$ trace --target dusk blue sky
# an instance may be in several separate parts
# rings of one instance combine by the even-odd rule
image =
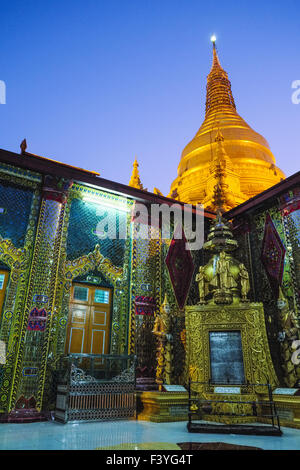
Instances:
[[[0,80],[6,81],[6,105],[0,105],[0,148],[18,152],[21,140],[26,137],[28,144],[28,151],[80,167],[97,171],[105,178],[128,184],[134,158],[138,158],[141,179],[145,187],[152,191],[155,185],[167,196],[172,181],[176,176],[181,153],[186,144],[193,138],[204,118],[206,78],[211,66],[212,57],[211,34],[217,34],[217,46],[221,63],[228,73],[238,112],[253,128],[267,139],[274,154],[278,165],[288,176],[299,170],[300,136],[300,106],[292,103],[292,82],[300,79],[300,0],[234,1],[164,0],[37,0],[1,1],[1,29]]]

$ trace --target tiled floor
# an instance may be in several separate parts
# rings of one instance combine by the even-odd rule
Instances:
[[[283,428],[283,435],[279,437],[267,437],[212,434],[203,434],[187,433],[186,422],[156,423],[131,420],[133,421],[117,421],[73,424],[69,423],[65,425],[51,422],[20,424],[0,424],[0,450],[87,450],[129,443],[151,443],[155,442],[176,443],[193,441],[194,442],[222,442],[252,446],[272,450],[300,450],[300,430],[289,428]]]

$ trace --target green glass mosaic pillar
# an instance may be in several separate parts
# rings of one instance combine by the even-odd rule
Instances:
[[[42,199],[29,280],[21,335],[19,341],[16,361],[14,370],[12,391],[10,399],[10,409],[35,409],[40,412],[42,404],[49,347],[51,341],[54,310],[55,293],[58,281],[58,273],[62,241],[62,231],[67,193],[71,185],[70,181],[50,176],[46,176],[44,180],[43,195]]]
[[[22,221],[24,226],[24,221],[23,217],[29,213],[24,242],[23,240],[19,247],[15,246],[16,241],[6,238],[1,238],[0,245],[0,251],[1,261],[9,267],[10,271],[10,278],[6,289],[5,302],[3,308],[1,321],[0,340],[6,344],[6,359],[5,364],[1,367],[0,388],[0,413],[5,415],[9,409],[9,404],[12,386],[12,377],[17,355],[17,349],[20,336],[23,319],[24,309],[34,245],[36,228],[39,214],[41,193],[35,181],[31,181],[25,180],[27,184],[25,188],[33,189],[32,197],[29,203],[31,205],[26,207],[26,196],[22,189],[18,189],[14,188],[13,196],[9,206],[11,210],[20,214],[20,226],[22,231]],[[14,222],[14,230],[19,230],[18,222]],[[17,185],[21,181],[16,181]],[[2,234],[6,232],[1,231]]]
[[[161,286],[162,268],[161,247],[162,243],[161,238],[161,233],[157,222],[157,226],[148,226],[148,239],[139,238],[137,234],[137,224],[133,228],[133,240],[132,255],[131,278],[131,311],[129,335],[129,347],[128,352],[131,354],[136,354],[138,359],[137,366],[137,384],[140,389],[146,384],[152,387],[155,383],[156,351],[156,340],[152,331],[154,326],[155,314],[159,311],[161,304]]]

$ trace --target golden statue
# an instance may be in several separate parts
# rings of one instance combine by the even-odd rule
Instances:
[[[242,262],[239,266],[239,273],[241,285],[241,291],[242,301],[246,302],[250,300],[247,299],[247,295],[250,289],[249,275],[243,263]]]
[[[158,338],[157,357],[156,382],[159,386],[159,391],[162,391],[163,384],[171,384],[171,374],[172,352],[172,347],[171,343],[172,339],[172,335],[170,333],[171,328],[170,319],[170,307],[167,299],[167,295],[165,295],[165,298],[160,310],[160,312],[156,317],[152,333]]]
[[[228,291],[237,285],[231,273],[230,268],[230,263],[229,259],[227,259],[225,251],[221,251],[219,258],[217,262],[215,274],[213,278],[210,283],[211,285],[216,287],[223,291]]]
[[[297,316],[294,312],[290,310],[288,302],[283,293],[281,288],[279,288],[279,296],[277,302],[277,306],[280,312],[279,318],[282,331],[278,334],[278,339],[281,344],[281,350],[284,362],[283,367],[285,374],[284,380],[286,385],[289,387],[294,387],[297,382],[300,378],[300,366],[292,361],[292,357],[294,352],[293,345],[294,341],[300,340],[299,329],[299,324],[297,320]]]
[[[197,274],[195,279],[198,284],[199,294],[199,303],[201,304],[206,303],[205,300],[205,298],[208,293],[208,285],[206,281],[204,266],[200,266],[199,269],[198,274]]]
[[[230,288],[229,279],[229,264],[227,260],[226,259],[226,255],[224,251],[221,251],[219,259],[217,265],[216,273],[219,277],[219,286],[221,290],[225,290]]]
[[[219,256],[217,259],[215,271],[213,277],[210,282],[210,284],[213,288],[213,299],[215,303],[221,303],[228,304],[232,302],[233,298],[233,294],[231,289],[237,286],[237,284],[233,276],[232,277],[230,262],[231,257],[228,258],[228,256],[225,251],[221,251]]]
[[[214,253],[207,264],[201,268],[201,276],[196,277],[196,281],[199,281],[199,287],[200,303],[229,304],[233,303],[248,302],[247,296],[250,289],[249,275],[246,268],[243,263],[233,257],[230,253],[238,247],[236,240],[233,237],[232,231],[229,223],[225,221],[222,216],[222,197],[218,199],[217,216],[212,223],[206,242],[203,244],[203,248]],[[204,278],[208,285],[208,293],[205,289]],[[203,302],[205,296],[206,302]]]

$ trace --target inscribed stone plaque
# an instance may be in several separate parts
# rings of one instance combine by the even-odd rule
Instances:
[[[240,331],[214,331],[209,333],[210,355],[211,382],[215,384],[241,384],[245,382],[241,335]]]
[[[241,392],[241,388],[239,387],[214,387],[214,393],[227,394],[240,394]]]
[[[273,392],[273,394],[278,395],[298,395],[300,391],[299,389],[291,388],[276,388]]]
[[[164,384],[163,387],[167,392],[185,392],[187,391],[186,388],[180,385],[168,385]]]

